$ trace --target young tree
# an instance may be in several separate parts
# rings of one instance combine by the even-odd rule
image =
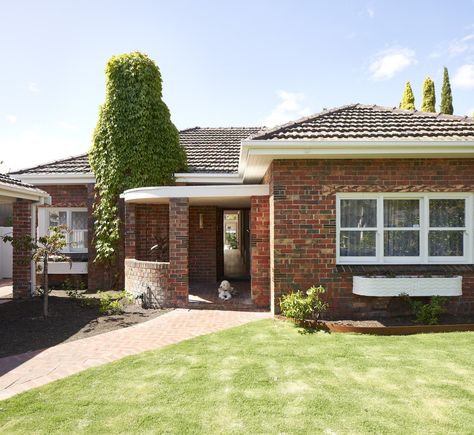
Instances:
[[[43,315],[46,319],[49,314],[48,299],[49,293],[48,270],[48,262],[53,256],[56,261],[67,261],[71,264],[70,258],[61,252],[66,245],[66,241],[64,231],[66,230],[64,226],[50,227],[47,236],[39,237],[37,242],[30,236],[15,237],[8,235],[2,236],[3,242],[11,242],[14,248],[22,251],[31,253],[31,260],[36,264],[42,264],[41,268],[43,277]]]
[[[422,102],[421,111],[426,112],[435,112],[436,99],[435,92],[435,86],[433,81],[428,76],[423,83],[423,95]]]
[[[440,112],[446,114],[453,114],[452,94],[449,77],[448,70],[445,66],[444,68],[443,83],[442,89],[441,98]]]
[[[111,262],[115,257],[119,236],[118,198],[125,189],[149,186],[174,184],[174,172],[186,169],[186,157],[185,152],[179,141],[179,132],[172,122],[168,108],[162,99],[162,82],[159,68],[147,55],[137,52],[111,57],[106,68],[106,92],[105,103],[101,106],[89,158],[91,166],[96,178],[96,189],[100,200],[94,207],[96,260],[103,262]]]
[[[409,81],[407,81],[406,84],[403,95],[400,105],[400,108],[406,110],[415,110],[415,98]]]

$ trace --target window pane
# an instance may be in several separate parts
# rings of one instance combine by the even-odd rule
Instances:
[[[67,213],[63,211],[57,212],[53,211],[49,211],[49,227],[55,227],[61,225],[67,225]]]
[[[344,257],[351,256],[357,257],[360,256],[376,256],[376,231],[340,231],[340,255]]]
[[[71,237],[71,247],[74,248],[87,248],[87,237],[88,233],[87,230],[73,230],[72,229],[70,239]]]
[[[463,256],[463,231],[429,231],[429,256]]]
[[[399,257],[406,256],[413,256],[415,257],[420,255],[419,231],[397,231],[385,231],[384,236],[384,256],[390,257],[393,256]]]
[[[429,201],[430,221],[430,227],[465,227],[465,199],[432,199]]]
[[[419,227],[420,221],[420,213],[419,200],[384,200],[384,226],[389,228],[398,227],[409,227],[407,228]]]
[[[71,228],[74,230],[78,229],[79,230],[83,230],[87,229],[87,212],[72,212],[72,219]]]
[[[377,226],[376,212],[377,208],[377,202],[374,198],[369,200],[341,200],[341,219],[340,223],[342,228],[364,228],[369,227],[373,228]]]

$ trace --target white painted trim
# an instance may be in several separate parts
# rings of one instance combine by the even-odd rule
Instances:
[[[36,217],[37,205],[33,204],[31,207],[31,224],[30,235],[32,240],[37,241],[37,221]],[[32,259],[30,262],[30,271],[31,275],[30,284],[30,295],[35,297],[36,291],[36,267],[35,263]]]
[[[474,140],[430,140],[413,138],[409,140],[404,139],[396,140],[375,139],[371,140],[253,140],[242,140],[238,172],[244,181],[255,182],[262,178],[273,159],[324,159],[365,158],[444,158],[452,157],[459,158],[474,158]],[[259,159],[259,167],[252,168],[254,159]]]
[[[269,195],[269,185],[261,184],[257,185],[214,185],[192,186],[173,186],[151,187],[139,188],[126,190],[121,196],[127,202],[145,202],[155,200],[167,200],[170,198],[237,198]]]
[[[19,198],[38,202],[44,204],[50,202],[50,196],[48,193],[38,189],[21,186],[13,185],[6,183],[0,182],[0,196],[4,196],[14,198]]]
[[[472,264],[474,256],[474,194],[470,192],[379,192],[372,193],[347,192],[336,193],[336,264],[362,264]],[[383,257],[383,235],[385,230],[383,223],[383,198],[400,199],[420,199],[420,257]],[[465,227],[458,229],[464,231],[464,257],[429,257],[428,252],[429,216],[429,199],[465,199]],[[376,257],[344,257],[340,255],[340,233],[341,229],[340,220],[340,199],[377,199],[377,228],[357,228],[353,230],[376,231]],[[453,231],[457,229],[453,227],[443,229]],[[351,230],[351,228],[342,228],[342,230]],[[440,227],[437,231],[444,231]]]
[[[403,293],[416,297],[431,296],[462,296],[462,276],[448,277],[414,277],[403,276],[391,278],[387,277],[373,277],[353,276],[353,293],[361,296],[382,297],[395,297]]]
[[[203,184],[242,184],[243,181],[239,174],[219,173],[175,173],[176,182]]]
[[[73,263],[65,262],[48,262],[48,274],[88,274],[88,262],[71,262]]]
[[[68,185],[81,184],[95,184],[95,177],[92,173],[84,174],[76,174],[72,173],[62,174],[48,174],[34,173],[18,174],[12,173],[13,176],[20,181],[35,185],[49,185],[64,184]]]

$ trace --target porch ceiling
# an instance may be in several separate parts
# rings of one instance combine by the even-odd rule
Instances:
[[[195,186],[177,186],[147,187],[127,190],[121,196],[126,202],[133,203],[151,203],[164,204],[168,203],[170,198],[189,198],[189,205],[210,205],[224,207],[246,207],[250,205],[250,198],[253,196],[264,196],[269,194],[269,185],[217,185]]]

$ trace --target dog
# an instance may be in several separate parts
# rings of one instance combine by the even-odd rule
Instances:
[[[220,285],[218,289],[218,297],[223,300],[229,300],[234,296],[238,294],[235,290],[231,285],[229,281],[225,280],[223,280]]]

